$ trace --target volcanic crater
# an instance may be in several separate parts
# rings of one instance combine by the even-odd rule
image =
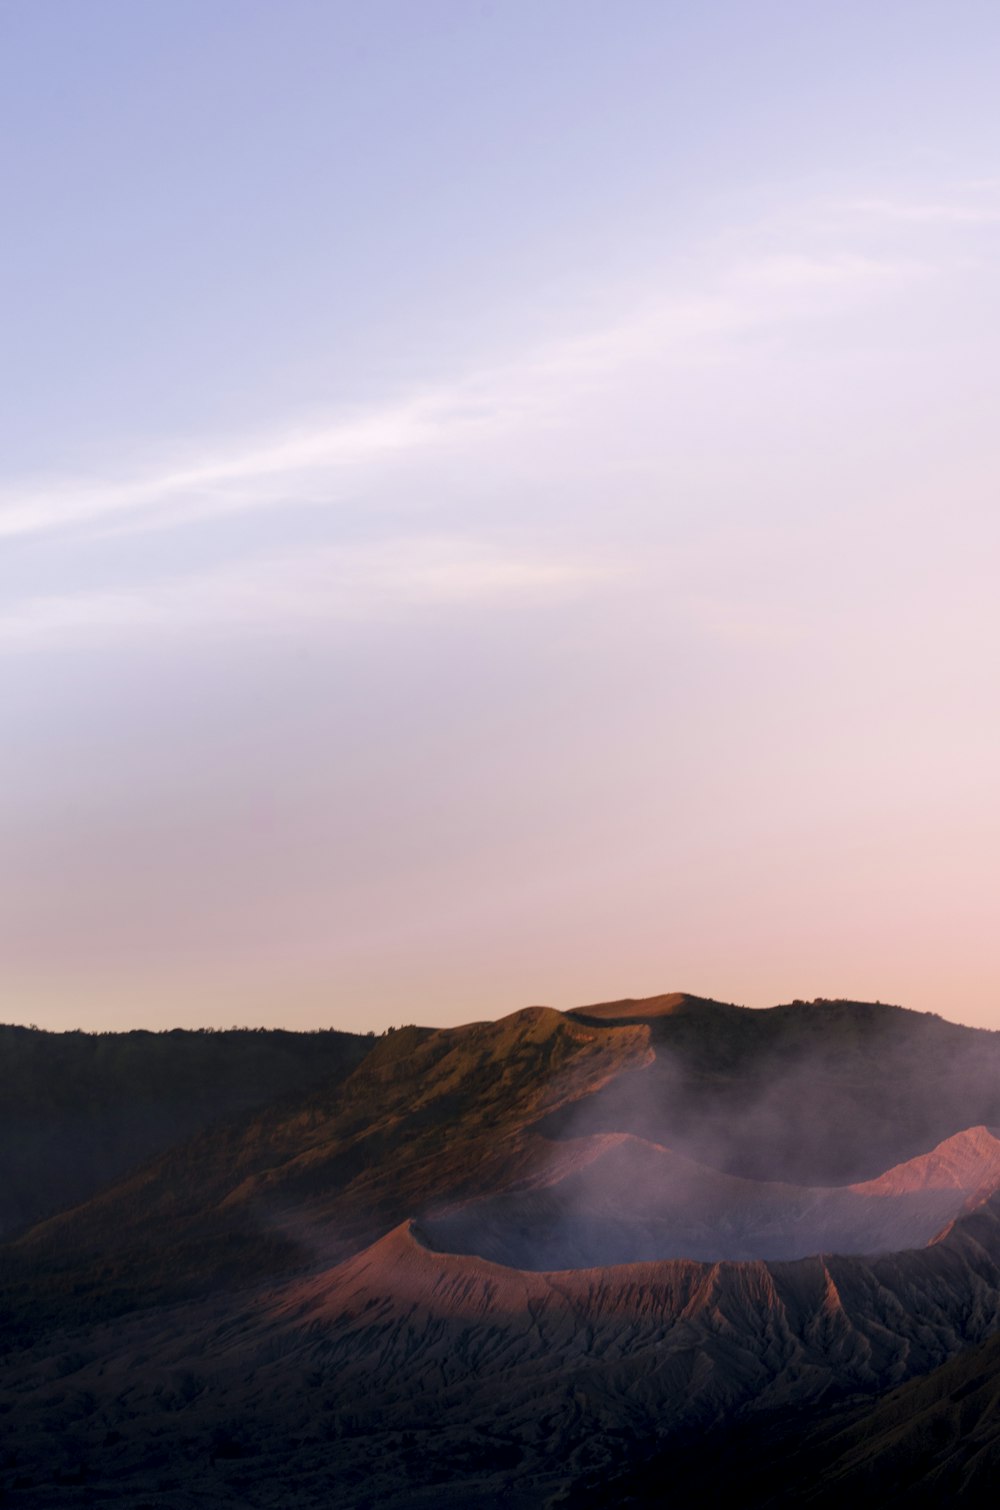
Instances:
[[[1000,1190],[1000,1137],[983,1125],[949,1137],[931,1152],[895,1166],[876,1179],[839,1187],[814,1187],[733,1176],[631,1134],[605,1134],[576,1140],[559,1151],[553,1171],[525,1188],[472,1200],[425,1219],[421,1228],[426,1242],[440,1251],[470,1254],[515,1268],[539,1271],[585,1268],[674,1259],[709,1261],[792,1260],[822,1253],[870,1255],[925,1246],[972,1203]]]

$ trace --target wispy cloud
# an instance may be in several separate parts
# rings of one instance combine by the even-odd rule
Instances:
[[[0,494],[0,536],[17,536],[138,516],[155,519],[162,510],[170,510],[174,516],[193,506],[210,513],[259,504],[282,492],[290,480],[317,472],[353,468],[426,445],[439,435],[443,417],[440,395],[382,406],[365,413],[344,416],[308,427],[301,426],[225,450],[218,447],[189,464],[152,470],[128,480],[73,478],[37,485],[7,486]]]
[[[728,337],[821,313],[848,299],[914,274],[915,264],[844,254],[820,256],[789,253],[718,269],[698,286],[632,298],[630,313],[572,337],[527,349],[519,359],[487,366],[452,381],[366,408],[296,424],[239,442],[207,446],[184,463],[153,464],[133,476],[85,476],[0,482],[0,539],[78,530],[147,528],[265,507],[336,503],[374,474],[403,460],[462,451],[571,405],[575,396],[602,383],[614,384],[627,364],[649,360],[700,363],[723,351]]]

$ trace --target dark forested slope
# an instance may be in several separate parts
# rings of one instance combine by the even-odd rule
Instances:
[[[186,1138],[227,1113],[265,1103],[287,1092],[348,1074],[372,1048],[371,1037],[334,1031],[311,1033],[253,1030],[98,1033],[53,1033],[27,1027],[0,1025],[0,1237],[67,1206],[76,1204],[159,1151]]]

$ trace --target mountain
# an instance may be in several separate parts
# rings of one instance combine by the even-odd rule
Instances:
[[[1000,1275],[984,1254],[1000,1252],[1000,1211],[992,1203],[958,1222],[949,1237],[923,1250],[872,1260],[816,1258],[789,1264],[701,1264],[685,1261],[536,1274],[429,1250],[416,1226],[406,1223],[342,1264],[231,1297],[141,1311],[115,1323],[53,1333],[17,1355],[0,1381],[0,1411],[17,1411],[17,1446],[5,1486],[50,1505],[69,1504],[79,1483],[99,1493],[191,1492],[193,1477],[210,1504],[295,1507],[448,1504],[543,1504],[568,1493],[583,1505],[654,1448],[668,1455],[741,1415],[761,1422],[895,1383],[932,1368],[961,1347],[989,1336],[1000,1320]]]
[[[863,1442],[892,1438],[886,1391],[916,1389],[990,1339],[1000,1323],[1000,1103],[1000,1037],[880,1004],[817,1002],[757,1011],[678,994],[559,1012],[540,1007],[454,1030],[403,1029],[376,1040],[360,1063],[218,1120],[75,1206],[36,1224],[0,1249],[0,1301],[10,1353],[0,1372],[0,1420],[16,1421],[0,1476],[11,1505],[99,1503],[409,1510],[409,1506],[650,1504],[707,1485],[708,1503],[790,1504],[842,1470],[853,1502],[891,1448],[864,1459]]]
[[[133,1167],[232,1112],[264,1103],[317,1082],[347,1075],[370,1050],[373,1040],[361,1035],[331,1031],[304,1033],[254,1030],[99,1033],[55,1033],[0,1024],[0,1238],[54,1211],[79,1203]]]
[[[825,1509],[860,1500],[885,1506],[926,1510],[943,1505],[975,1508],[993,1501],[1000,1464],[1000,1338],[995,1337],[923,1377],[896,1389],[876,1405],[857,1412],[850,1426],[840,1421],[813,1429],[797,1454],[798,1503]]]
[[[571,1492],[565,1503],[605,1505],[627,1504],[645,1510],[662,1505],[665,1476],[681,1503],[702,1499],[720,1510],[836,1510],[845,1505],[876,1510],[977,1510],[994,1502],[996,1476],[1000,1463],[1000,1335],[963,1350],[950,1361],[875,1398],[853,1395],[805,1409],[739,1418],[685,1444],[636,1451],[628,1464],[588,1487],[586,1500]]]
[[[546,1130],[557,1138],[600,1132],[630,1132],[735,1175],[805,1184],[842,1184],[869,1179],[972,1125],[1000,1126],[1000,1035],[884,1004],[818,1000],[754,1011],[679,993],[583,1008],[570,1014],[578,1021],[610,1029],[629,1023],[645,1028],[652,1054],[640,1073],[614,1079],[584,1106],[556,1115]]]
[[[181,1299],[354,1253],[403,1220],[434,1205],[514,1184],[548,1156],[549,1144],[532,1131],[538,1121],[568,1103],[598,1091],[607,1079],[649,1057],[644,1030],[628,1027],[598,1034],[549,1009],[531,1008],[500,1021],[435,1032],[411,1027],[386,1035],[346,1080],[339,1076],[213,1127],[176,1147],[91,1200],[38,1225],[0,1252],[0,1317],[10,1335],[21,1337],[66,1317],[104,1317],[155,1300]]]

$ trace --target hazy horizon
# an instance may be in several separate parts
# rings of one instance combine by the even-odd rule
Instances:
[[[802,996],[877,1000],[1000,1028],[1000,969],[994,947],[1000,717],[993,686],[1000,520],[995,498],[1000,136],[993,65],[1000,15],[985,3],[666,3],[342,3],[54,1],[0,6],[0,150],[6,193],[5,382],[0,473],[0,950],[0,1019],[49,1027],[438,1025],[679,988],[760,1008]]]

